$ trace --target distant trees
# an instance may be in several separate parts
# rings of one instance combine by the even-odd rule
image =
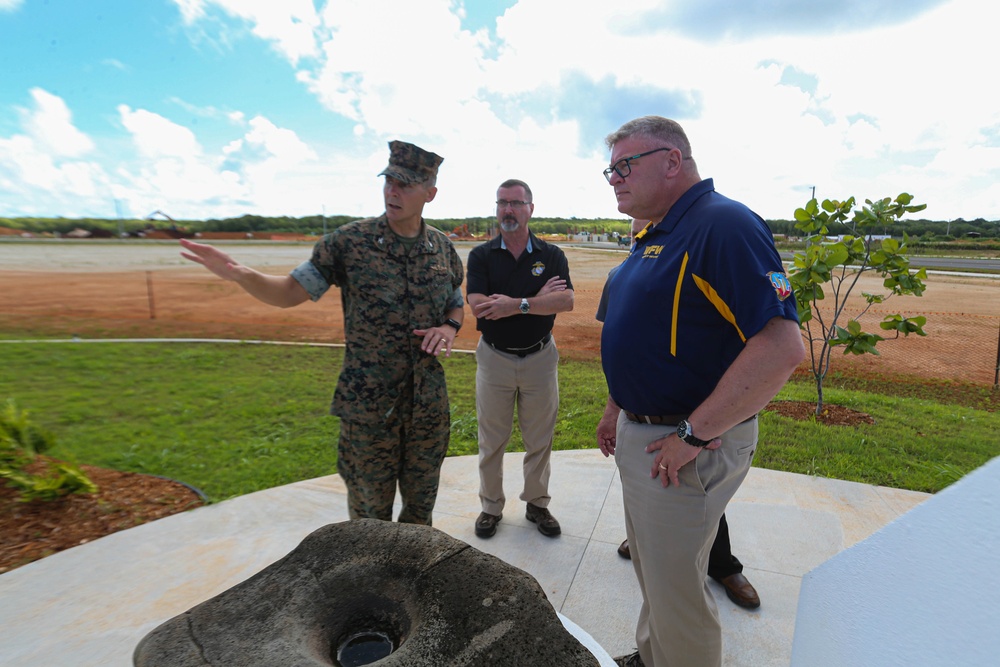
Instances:
[[[296,217],[246,214],[238,217],[198,220],[129,219],[125,220],[89,218],[44,218],[38,217],[0,218],[0,227],[39,234],[46,233],[66,234],[78,228],[111,232],[116,236],[121,230],[132,234],[148,228],[166,229],[172,225],[194,232],[276,232],[318,235],[358,218],[354,216],[335,215],[329,216],[315,215]],[[896,221],[890,228],[870,230],[874,234],[891,233],[900,240],[905,232],[910,238],[911,247],[920,247],[926,244],[968,238],[971,231],[981,239],[1000,239],[1000,221],[988,221],[982,218],[968,221],[959,218],[951,221],[935,221],[923,219]],[[628,219],[532,218],[531,227],[538,234],[567,234],[582,231],[597,233],[629,234]],[[428,223],[448,233],[465,224],[473,235],[483,235],[497,223],[493,217],[428,219]],[[802,239],[802,231],[796,228],[797,220],[767,220],[773,234]],[[846,233],[846,228],[831,228],[830,235]]]
[[[890,233],[895,237],[901,239],[904,233],[910,237],[914,245],[918,245],[922,242],[937,241],[944,241],[966,237],[972,232],[978,234],[980,238],[1000,238],[1000,221],[990,221],[980,218],[970,221],[959,218],[951,221],[936,221],[924,219],[903,220],[897,221],[891,227],[870,230],[873,234]],[[773,234],[793,237],[802,235],[795,220],[768,220],[767,223]],[[846,233],[846,228],[839,230],[834,228],[829,231],[831,235]]]

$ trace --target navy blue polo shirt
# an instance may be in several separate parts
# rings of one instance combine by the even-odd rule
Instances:
[[[797,321],[795,300],[770,232],[763,220],[744,205],[716,193],[711,178],[694,185],[675,203],[662,221],[637,240],[636,246],[607,285],[608,300],[601,345],[602,362],[611,397],[621,408],[642,415],[688,414],[696,409],[709,395],[750,338],[757,334],[774,316]]]
[[[517,260],[501,245],[502,237],[498,236],[476,247],[470,252],[467,264],[466,281],[467,294],[502,294],[519,299],[534,297],[550,278],[558,276],[566,281],[566,289],[573,289],[569,273],[568,263],[562,249],[539,239],[529,230],[529,245]],[[529,313],[528,315],[517,315],[496,320],[476,318],[477,328],[489,344],[504,348],[526,348],[542,340],[553,328],[555,315],[537,315]]]

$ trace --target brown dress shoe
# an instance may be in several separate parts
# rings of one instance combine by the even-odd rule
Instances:
[[[526,517],[528,520],[537,524],[539,532],[546,536],[551,537],[560,535],[561,531],[559,523],[551,514],[547,508],[539,507],[529,502],[527,504]]]
[[[761,606],[760,599],[755,589],[742,573],[736,573],[721,579],[717,580],[725,589],[727,595],[732,602],[741,607],[749,609],[755,609]]]
[[[631,558],[628,541],[626,538],[620,545],[617,550],[618,555],[625,559],[631,560]]]
[[[492,515],[482,511],[475,523],[475,533],[477,537],[484,538],[492,537],[496,533],[497,525],[502,520],[502,513],[499,515]]]

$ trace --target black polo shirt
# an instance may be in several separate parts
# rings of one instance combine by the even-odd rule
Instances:
[[[516,261],[510,251],[501,247],[502,236],[498,236],[474,248],[469,255],[467,269],[467,295],[475,293],[486,295],[502,294],[519,299],[534,297],[550,278],[558,276],[566,281],[566,289],[573,289],[565,254],[559,247],[538,239],[529,229],[529,244],[531,251],[525,250]],[[526,348],[538,342],[551,332],[556,315],[535,315],[530,312],[496,320],[477,319],[477,330],[481,332],[487,343],[504,348]]]

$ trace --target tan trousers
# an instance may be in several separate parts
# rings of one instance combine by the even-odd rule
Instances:
[[[718,450],[701,452],[695,460],[680,469],[680,486],[663,488],[659,479],[650,477],[654,454],[645,452],[645,445],[674,431],[673,426],[640,424],[628,421],[623,411],[619,416],[615,456],[622,480],[627,535],[633,564],[643,596],[636,632],[636,644],[646,667],[719,667],[722,659],[722,636],[718,613],[707,579],[708,558],[722,514],[748,473],[757,441],[757,419],[738,425],[722,436],[723,444]]]
[[[525,450],[523,462],[524,487],[520,499],[541,507],[547,507],[550,500],[548,489],[550,473],[550,458],[558,409],[558,354],[554,337],[539,351],[524,357],[497,351],[480,338],[477,348],[476,399],[479,448],[480,495],[483,512],[500,516],[505,504],[503,485],[503,455],[512,433],[515,404]]]

